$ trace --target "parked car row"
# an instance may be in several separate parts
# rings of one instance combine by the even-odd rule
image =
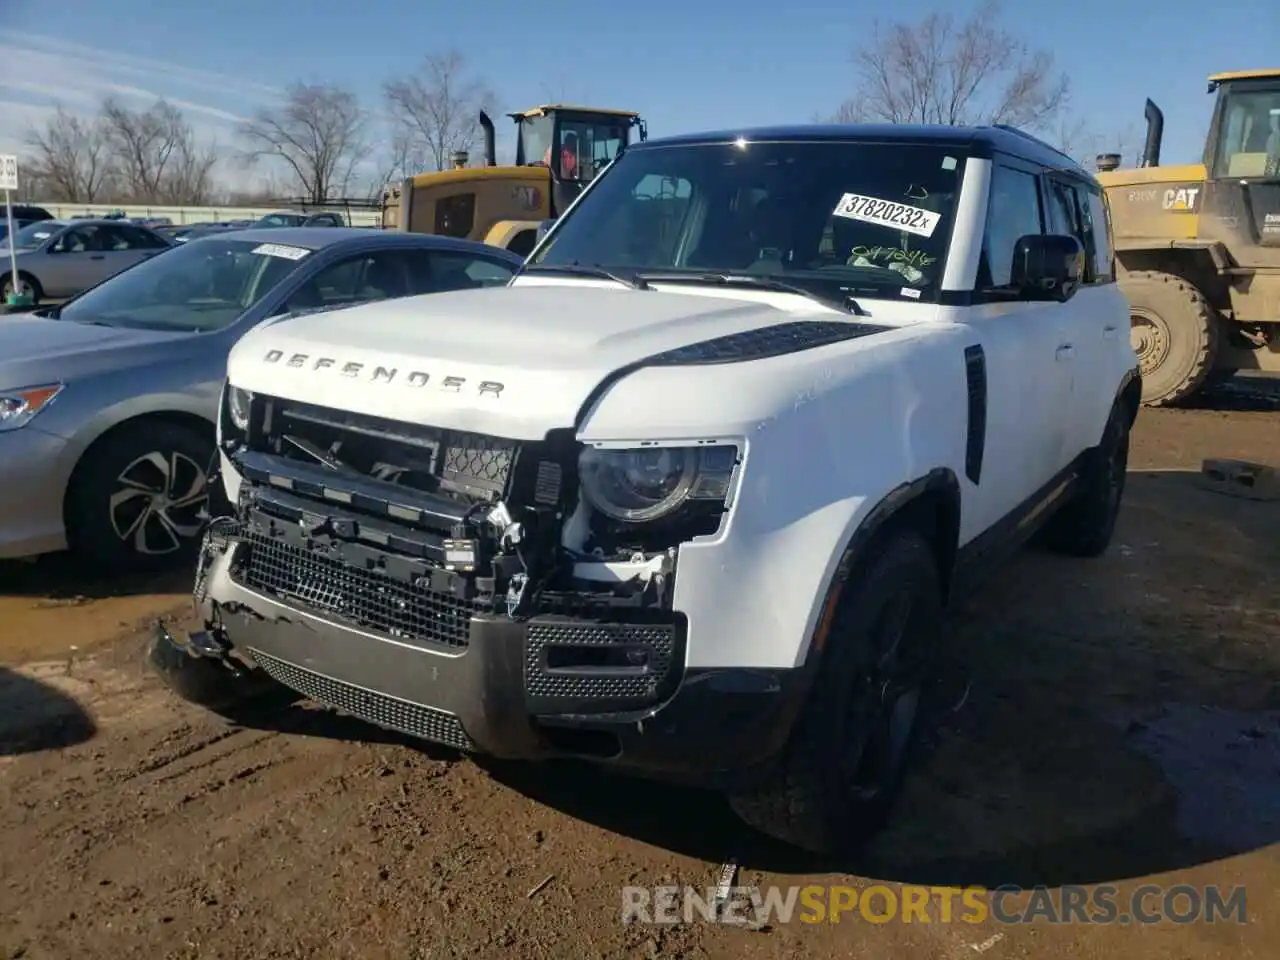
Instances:
[[[353,228],[282,228],[228,231],[175,246],[137,225],[109,221],[49,222],[19,238],[20,269],[41,295],[77,290],[66,303],[0,320],[0,558],[23,557],[70,547],[91,563],[112,571],[163,565],[195,541],[206,509],[219,393],[230,347],[254,325],[292,313],[475,287],[506,284],[522,259],[496,247],[449,238]]]

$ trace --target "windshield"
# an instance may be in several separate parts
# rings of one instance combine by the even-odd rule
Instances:
[[[12,246],[16,249],[35,249],[41,246],[66,225],[55,221],[38,221],[15,231]]]
[[[1252,83],[1227,88],[1214,165],[1214,176],[1227,179],[1254,178],[1272,179],[1280,177],[1280,82]]]
[[[303,224],[306,218],[305,216],[292,214],[278,213],[266,215],[259,220],[252,226],[259,228],[274,227],[283,227],[298,226]]]
[[[188,332],[205,332],[220,329],[234,322],[302,264],[311,251],[295,246],[213,237],[178,246],[118,274],[65,305],[58,313],[58,319],[123,327]]]
[[[534,163],[544,163],[549,165],[551,157],[551,144],[554,126],[553,118],[549,116],[521,118],[518,122],[518,133],[521,158],[519,162],[527,164]]]
[[[956,150],[937,145],[814,141],[650,147],[628,151],[557,227],[549,243],[531,259],[531,266],[603,266],[621,274],[743,274],[785,282],[828,297],[889,296],[916,300],[935,296],[942,274],[964,162]]]

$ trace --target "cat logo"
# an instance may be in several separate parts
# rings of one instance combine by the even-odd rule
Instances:
[[[542,199],[540,190],[536,187],[526,186],[517,186],[512,189],[512,200],[526,211],[534,211],[540,206]]]
[[[1164,193],[1161,204],[1165,210],[1176,212],[1195,212],[1197,203],[1201,188],[1197,187],[1167,189]]]

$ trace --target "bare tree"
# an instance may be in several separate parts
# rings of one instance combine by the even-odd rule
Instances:
[[[242,155],[251,165],[265,158],[274,158],[282,162],[291,182],[310,203],[323,203],[332,198],[345,195],[355,177],[356,168],[369,152],[367,121],[356,93],[332,85],[298,83],[291,87],[282,106],[260,110],[254,118],[241,126],[240,133],[246,145]]]
[[[161,99],[145,110],[132,110],[110,96],[102,104],[101,121],[121,190],[127,199],[148,203],[203,203],[212,189],[212,172],[217,160],[217,146],[201,147],[197,145],[194,133],[178,108]]]
[[[1106,153],[1120,154],[1122,166],[1136,166],[1140,161],[1140,138],[1135,124],[1129,124],[1119,130],[1109,133],[1101,133],[1079,118],[1061,120],[1053,139],[1060,150],[1072,157],[1078,163],[1087,168],[1092,168],[1098,155]]]
[[[384,85],[384,96],[388,110],[400,125],[399,135],[405,138],[405,156],[423,156],[438,170],[444,169],[453,153],[460,150],[473,151],[480,138],[479,111],[493,104],[495,97],[485,82],[469,75],[465,57],[455,49],[444,53],[428,55],[423,60],[417,72],[390,80]]]
[[[840,122],[869,121],[958,125],[983,124],[1008,124],[1031,130],[1051,130],[1068,103],[1069,85],[1066,76],[1056,72],[1051,52],[1031,50],[1023,41],[999,26],[1000,0],[987,0],[966,20],[959,23],[950,13],[931,13],[914,23],[874,24],[865,43],[852,56],[857,76],[856,96],[843,104],[834,119]]]
[[[86,118],[67,112],[59,104],[53,117],[41,128],[30,129],[25,140],[32,154],[24,164],[32,180],[40,184],[46,200],[93,203],[98,199],[110,176],[109,148],[101,118]]]

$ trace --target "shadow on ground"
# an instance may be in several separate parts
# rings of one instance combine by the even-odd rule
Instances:
[[[573,764],[546,766],[486,764],[495,779],[541,802],[611,830],[713,862],[735,856],[744,868],[786,873],[846,872],[913,884],[1054,885],[1114,880],[1178,869],[1280,842],[1280,506],[1244,501],[1200,489],[1194,472],[1131,473],[1122,521],[1108,555],[1093,561],[1070,560],[1027,549],[957,615],[943,679],[948,707],[937,716],[892,823],[857,863],[822,862],[761,839],[738,824],[720,797],[617,777]]]
[[[76,700],[47,683],[0,666],[0,757],[8,757],[77,745],[90,739],[96,732],[96,724]]]
[[[194,558],[175,559],[167,569],[155,574],[122,576],[87,568],[68,553],[57,553],[23,561],[0,561],[0,597],[33,597],[56,604],[123,596],[166,593],[181,593],[189,590],[194,576]]]
[[[1280,378],[1256,377],[1235,377],[1221,384],[1205,390],[1190,400],[1186,405],[1188,409],[1241,412],[1259,412],[1280,411]]]

